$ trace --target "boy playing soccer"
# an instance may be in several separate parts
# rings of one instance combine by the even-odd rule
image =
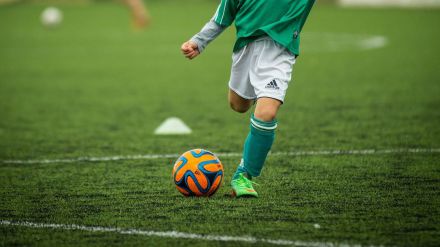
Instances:
[[[246,196],[251,197],[259,196],[252,186],[252,178],[260,175],[264,163],[273,143],[277,126],[276,114],[284,100],[292,72],[292,68],[299,53],[299,47],[300,33],[315,0],[222,0],[214,16],[203,28],[200,32],[182,45],[181,50],[187,58],[192,59],[199,55],[210,42],[235,21],[237,37],[233,52],[233,60],[229,85],[229,102],[232,109],[237,112],[246,113],[256,101],[255,110],[251,117],[250,131],[245,141],[242,160],[235,173],[231,182],[233,193],[236,197]]]

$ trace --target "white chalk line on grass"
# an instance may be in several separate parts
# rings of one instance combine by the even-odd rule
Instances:
[[[330,150],[308,151],[277,152],[269,153],[269,156],[283,156],[287,157],[304,156],[315,156],[338,155],[367,155],[390,154],[429,154],[440,153],[440,148],[420,148],[406,149],[400,148],[402,149],[374,149],[352,150]],[[175,158],[180,156],[177,154],[145,154],[141,155],[127,155],[95,157],[83,157],[59,159],[41,159],[37,160],[33,159],[25,160],[2,160],[2,164],[40,164],[63,163],[92,162],[98,162],[132,160],[147,160]],[[225,152],[223,153],[216,153],[217,156],[222,157],[241,157],[243,153],[229,152]]]
[[[325,242],[312,242],[278,239],[271,239],[257,238],[250,236],[239,236],[217,235],[206,235],[173,231],[156,231],[150,230],[128,229],[113,227],[89,226],[70,224],[33,223],[35,222],[19,221],[17,222],[5,220],[1,220],[0,225],[7,226],[14,226],[30,228],[64,230],[77,230],[90,232],[109,233],[114,233],[128,235],[138,235],[142,236],[166,238],[202,240],[208,241],[231,242],[237,242],[257,244],[262,243],[285,246],[300,246],[323,247],[331,247],[336,246],[347,247],[354,246],[359,247],[362,245],[354,245]]]
[[[302,32],[303,51],[310,52],[335,52],[365,50],[379,49],[385,47],[390,43],[388,37],[381,35],[364,34],[346,33],[318,32]]]

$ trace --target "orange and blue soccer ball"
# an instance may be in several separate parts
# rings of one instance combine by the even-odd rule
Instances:
[[[185,196],[205,196],[207,197],[212,195],[220,188],[223,177],[223,166],[218,158],[211,152],[201,149],[193,149],[182,154],[177,160],[174,165],[173,172],[173,178],[177,189]]]

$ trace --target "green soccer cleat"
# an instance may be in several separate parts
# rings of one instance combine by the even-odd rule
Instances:
[[[253,185],[254,184],[256,184],[244,176],[243,173],[240,173],[238,178],[231,181],[232,191],[232,195],[235,197],[258,197],[258,193],[254,190]]]

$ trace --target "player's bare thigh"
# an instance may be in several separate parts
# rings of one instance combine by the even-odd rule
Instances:
[[[254,102],[254,100],[250,99],[246,99],[240,96],[236,93],[233,90],[229,89],[229,95],[228,95],[230,106],[233,110],[240,113],[244,113],[248,111],[252,106]]]

